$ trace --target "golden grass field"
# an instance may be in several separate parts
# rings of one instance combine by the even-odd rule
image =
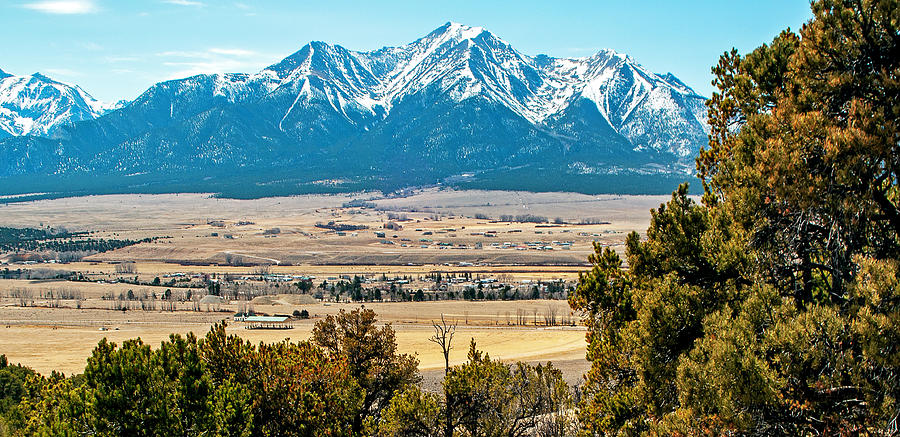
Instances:
[[[204,335],[217,320],[230,319],[230,314],[180,311],[175,313],[159,312],[61,309],[6,307],[0,338],[0,353],[6,354],[11,361],[24,363],[41,372],[56,370],[71,374],[81,371],[90,352],[100,339],[105,337],[118,343],[124,340],[137,337],[153,346],[166,339],[171,333]],[[444,313],[446,318],[456,320],[459,324],[450,361],[456,363],[464,361],[470,339],[475,338],[479,348],[498,358],[509,360],[575,360],[584,358],[584,330],[579,327],[562,327],[546,328],[526,326],[522,327],[493,324],[493,319],[500,315],[499,323],[504,323],[504,313],[516,307],[542,309],[548,305],[565,306],[565,302],[522,301],[518,302],[480,302],[478,308],[459,302],[378,303],[364,305],[378,312],[380,321],[391,323],[396,332],[400,352],[418,355],[421,370],[441,368],[444,364],[438,348],[426,339],[434,333],[429,323]],[[359,304],[332,304],[326,308],[320,305],[302,306],[315,316],[311,319],[296,322],[293,330],[246,330],[241,323],[230,323],[228,330],[254,342],[271,342],[289,338],[294,341],[307,339],[316,320],[329,313],[357,308]],[[469,324],[465,323],[468,312]]]
[[[246,301],[196,308],[184,302],[175,312],[135,309],[117,312],[105,297],[132,291],[142,295],[160,294],[167,288],[113,283],[117,262],[133,261],[141,282],[172,273],[248,276],[260,268],[252,264],[270,264],[269,273],[317,276],[315,281],[347,275],[419,277],[434,272],[466,272],[483,277],[504,277],[510,281],[563,280],[572,282],[585,270],[594,242],[620,250],[627,232],[646,230],[650,209],[667,200],[667,196],[590,196],[578,194],[438,190],[431,189],[396,198],[381,198],[372,193],[303,196],[249,200],[220,199],[201,194],[92,196],[0,205],[0,226],[27,227],[49,226],[76,231],[94,231],[93,238],[166,238],[91,256],[77,263],[0,266],[13,268],[50,269],[81,272],[94,282],[31,280],[0,280],[0,353],[39,371],[79,372],[94,345],[104,336],[115,342],[137,337],[156,345],[171,333],[205,333],[213,322],[227,318]],[[475,338],[480,349],[505,360],[568,362],[570,374],[580,374],[586,369],[584,331],[580,326],[553,327],[509,326],[519,312],[532,322],[551,311],[571,322],[578,320],[565,301],[532,301],[466,301],[370,303],[365,306],[376,311],[380,322],[393,323],[400,352],[417,354],[423,372],[442,366],[438,348],[426,339],[433,333],[429,323],[442,315],[460,321],[451,361],[463,361],[470,338]],[[237,322],[227,329],[253,341],[306,340],[316,319],[343,309],[357,308],[359,304],[300,303],[294,296],[286,295],[254,299],[255,310],[288,315],[295,309],[307,309],[314,317],[283,331],[246,330]],[[533,214],[569,223],[557,226],[499,222],[474,218],[476,214],[496,218],[503,214]],[[370,227],[340,235],[314,225],[331,221]],[[79,300],[52,301],[43,297],[52,290],[78,294]],[[345,208],[341,206],[354,198],[374,203],[378,208]],[[24,289],[34,298],[26,308],[14,297]],[[384,230],[391,213],[402,230]],[[528,241],[554,250],[522,249]],[[577,224],[583,220],[601,224]]]

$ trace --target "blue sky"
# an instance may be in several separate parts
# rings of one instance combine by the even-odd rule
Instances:
[[[227,0],[0,0],[0,69],[19,75],[41,72],[60,81],[78,84],[100,100],[133,99],[155,82],[203,72],[255,72],[296,51],[310,40],[321,40],[355,50],[369,50],[408,43],[448,21],[484,27],[525,54],[570,57],[588,56],[604,47],[626,53],[656,73],[671,72],[706,96],[712,93],[710,69],[720,54],[734,46],[744,53],[769,40],[786,27],[797,29],[811,17],[807,0],[662,1],[656,0],[531,1],[493,2],[463,0],[354,2],[338,0],[319,1]]]

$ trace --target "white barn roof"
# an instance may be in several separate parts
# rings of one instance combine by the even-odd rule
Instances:
[[[253,322],[262,323],[272,323],[285,322],[290,318],[285,316],[248,316],[243,319],[244,322],[255,323]]]

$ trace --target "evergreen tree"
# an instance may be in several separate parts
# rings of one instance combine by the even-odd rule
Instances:
[[[668,203],[653,211],[646,240],[633,233],[626,238],[627,272],[615,252],[595,247],[591,268],[569,299],[573,309],[582,311],[588,329],[588,358],[592,361],[579,414],[584,431],[591,434],[721,434],[758,435],[887,434],[898,413],[900,354],[884,342],[900,339],[900,307],[898,275],[900,136],[900,3],[896,0],[819,0],[812,3],[814,18],[797,34],[787,31],[744,57],[734,51],[724,54],[715,68],[717,92],[709,102],[711,133],[709,149],[702,151],[697,163],[704,186],[703,204],[695,204],[682,185]]]
[[[524,363],[506,364],[498,360],[491,360],[487,354],[477,350],[472,340],[467,363],[450,368],[442,384],[443,397],[423,392],[420,387],[411,387],[393,399],[383,416],[379,429],[380,434],[391,436],[534,436],[567,436],[573,433],[574,418],[572,412],[574,404],[568,387],[562,379],[562,373],[551,364],[532,366]]]
[[[352,423],[352,431],[355,436],[363,433],[364,429],[372,427],[395,394],[419,381],[417,368],[418,360],[413,356],[397,353],[395,335],[389,323],[378,330],[374,311],[366,309],[349,312],[342,311],[336,316],[329,315],[323,320],[316,323],[312,335],[313,341],[332,356],[346,360],[350,375],[362,390],[361,405]]]
[[[15,432],[22,435],[172,435],[195,436],[210,435],[233,436],[262,435],[298,436],[319,435],[350,435],[350,428],[359,411],[363,394],[350,375],[346,359],[332,356],[310,342],[292,343],[287,341],[256,347],[238,337],[226,335],[224,323],[214,326],[204,339],[199,340],[190,334],[185,338],[175,335],[153,350],[138,339],[125,341],[120,347],[103,339],[89,359],[83,376],[67,379],[56,373],[47,378],[35,376],[28,379],[26,393],[18,408],[24,420]]]

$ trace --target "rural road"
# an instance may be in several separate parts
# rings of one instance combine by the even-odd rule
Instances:
[[[258,259],[269,261],[275,263],[276,265],[280,264],[280,261],[276,259],[261,257],[247,254],[239,253],[232,251],[225,251],[223,252],[227,254]]]

